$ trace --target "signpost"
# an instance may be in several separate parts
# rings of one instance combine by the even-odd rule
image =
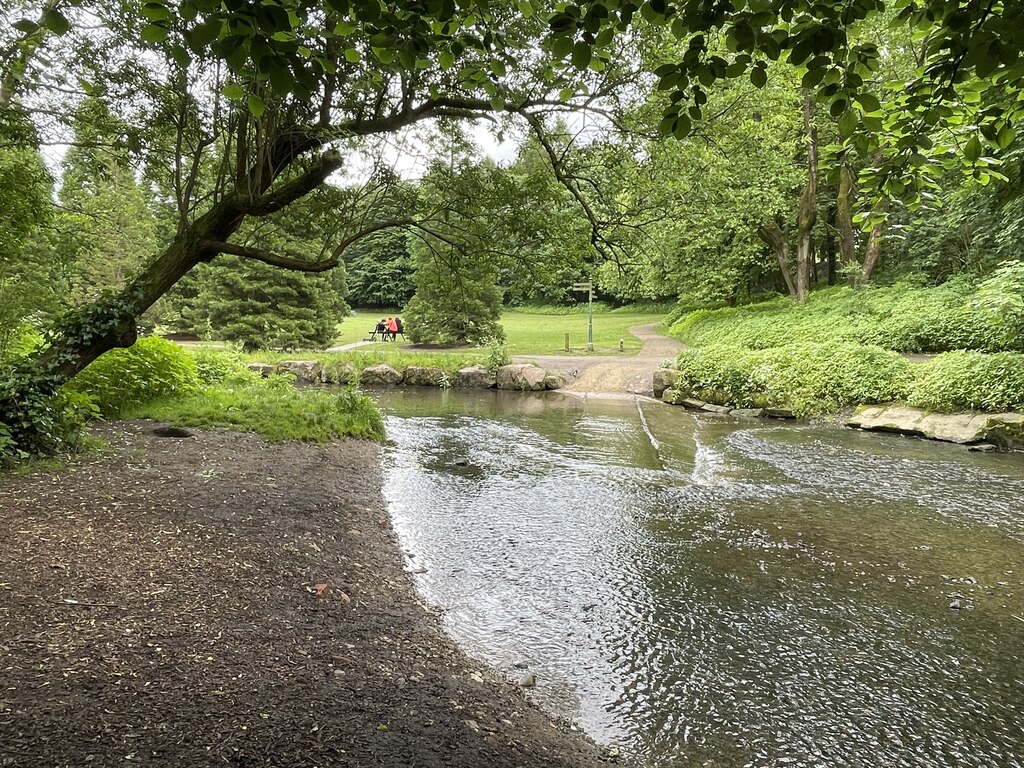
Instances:
[[[594,352],[593,335],[593,316],[592,312],[593,286],[592,282],[582,282],[573,284],[573,291],[583,292],[584,290],[588,295],[588,339],[587,348],[589,352]]]

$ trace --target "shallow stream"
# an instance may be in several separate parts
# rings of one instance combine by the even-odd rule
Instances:
[[[377,396],[389,419],[385,489],[398,534],[423,594],[443,609],[447,628],[471,654],[519,679],[524,663],[539,679],[534,693],[542,705],[576,720],[595,740],[623,747],[658,766],[1008,766],[1024,765],[1024,456],[975,454],[947,445],[826,427],[714,418],[651,402],[487,392],[396,390]]]

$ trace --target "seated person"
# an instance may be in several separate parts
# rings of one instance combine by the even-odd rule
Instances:
[[[386,340],[388,332],[385,319],[381,319],[376,325],[374,330],[371,336],[371,339],[375,338],[379,333],[382,339]]]
[[[396,334],[400,334],[404,336],[404,325],[402,320],[399,316],[395,318],[396,328]]]
[[[394,317],[389,317],[386,322],[386,329],[392,341],[397,339],[398,326]]]

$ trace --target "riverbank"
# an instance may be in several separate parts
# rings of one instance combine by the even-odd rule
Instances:
[[[96,428],[111,449],[58,471],[0,477],[0,647],[4,688],[0,696],[0,767],[140,764],[150,766],[399,766],[587,768],[615,763],[605,751],[550,721],[514,687],[465,656],[444,633],[437,618],[417,597],[402,564],[380,492],[379,447],[355,440],[325,446],[291,443],[271,445],[255,435],[198,430],[190,437],[160,437],[147,422],[121,422]]]

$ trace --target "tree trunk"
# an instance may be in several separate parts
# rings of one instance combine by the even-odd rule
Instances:
[[[770,246],[775,255],[791,298],[796,301],[798,296],[788,259],[788,246],[781,230],[777,225],[773,224],[768,226],[762,225],[758,227],[758,234],[764,242]]]
[[[145,270],[112,299],[97,301],[72,316],[60,326],[52,344],[37,360],[37,367],[47,375],[55,389],[70,379],[105,352],[116,347],[130,347],[137,339],[136,326],[138,318],[198,263],[213,256],[201,245],[205,241],[226,241],[241,225],[245,214],[234,196],[222,200],[174,239],[165,251],[152,261]]]
[[[884,236],[885,221],[879,221],[872,226],[870,231],[860,278],[862,283],[870,282],[878,261]],[[873,210],[874,213],[884,213],[888,207],[884,199],[877,202]]]
[[[807,302],[810,286],[810,269],[813,256],[813,230],[816,220],[817,207],[818,159],[817,130],[812,121],[814,104],[810,90],[805,90],[803,100],[804,124],[808,142],[807,149],[807,182],[801,199],[798,215],[797,246],[796,302],[801,303]]]
[[[853,205],[853,191],[854,187],[852,174],[847,161],[844,157],[840,164],[839,190],[837,195],[836,220],[839,244],[840,264],[849,271],[849,265],[856,262],[856,249],[854,236],[853,217],[852,209]]]

